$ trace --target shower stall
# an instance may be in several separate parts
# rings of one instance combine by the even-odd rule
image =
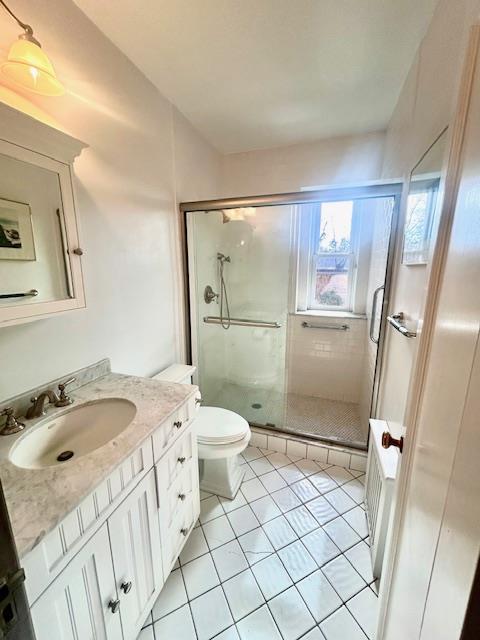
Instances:
[[[189,296],[189,319],[191,359],[197,367],[196,382],[200,387],[205,405],[224,407],[242,415],[251,425],[313,438],[331,443],[367,448],[368,419],[375,411],[393,247],[393,238],[399,194],[398,184],[354,189],[330,190],[273,196],[181,204],[181,212],[184,223]]]

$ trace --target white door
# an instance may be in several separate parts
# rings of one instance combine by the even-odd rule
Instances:
[[[476,26],[472,32],[462,85],[446,185],[444,210],[442,214],[445,254],[438,252],[438,289],[428,292],[435,315],[425,321],[420,351],[424,348],[424,366],[417,367],[415,379],[420,389],[411,393],[418,401],[410,403],[403,463],[399,480],[398,505],[395,515],[391,550],[388,556],[385,584],[381,585],[381,609],[378,639],[386,640],[456,640],[460,635],[478,557],[480,544],[480,466],[478,460],[480,445],[479,415],[480,411],[480,355],[479,351],[480,319],[480,74],[479,52],[480,29]]]
[[[122,625],[125,640],[135,640],[163,584],[163,577],[157,504],[154,469],[153,468],[112,515],[108,522],[116,583],[119,596]]]
[[[123,637],[119,612],[116,603],[117,597],[107,528],[105,524],[92,538],[34,604],[31,611],[37,640],[118,640]]]

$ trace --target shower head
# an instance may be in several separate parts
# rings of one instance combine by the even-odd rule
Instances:
[[[231,260],[230,256],[226,256],[222,253],[217,253],[217,259],[220,263],[231,262]]]

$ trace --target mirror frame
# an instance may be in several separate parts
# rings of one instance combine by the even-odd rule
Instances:
[[[75,206],[73,171],[73,161],[87,145],[65,133],[41,122],[0,102],[0,154],[52,171],[58,175],[63,209],[64,247],[65,256],[70,263],[67,269],[67,288],[71,293],[71,297],[53,301],[5,305],[0,307],[0,327],[32,321],[36,319],[51,317],[62,312],[85,308],[86,304],[81,257],[73,251],[80,248],[79,226]]]

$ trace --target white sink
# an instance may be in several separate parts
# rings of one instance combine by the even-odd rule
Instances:
[[[109,398],[95,401],[72,408],[40,423],[31,431],[22,436],[11,449],[9,457],[11,462],[17,466],[32,469],[36,469],[65,464],[70,460],[74,461],[106,444],[120,434],[132,421],[136,413],[136,405],[125,399]]]

